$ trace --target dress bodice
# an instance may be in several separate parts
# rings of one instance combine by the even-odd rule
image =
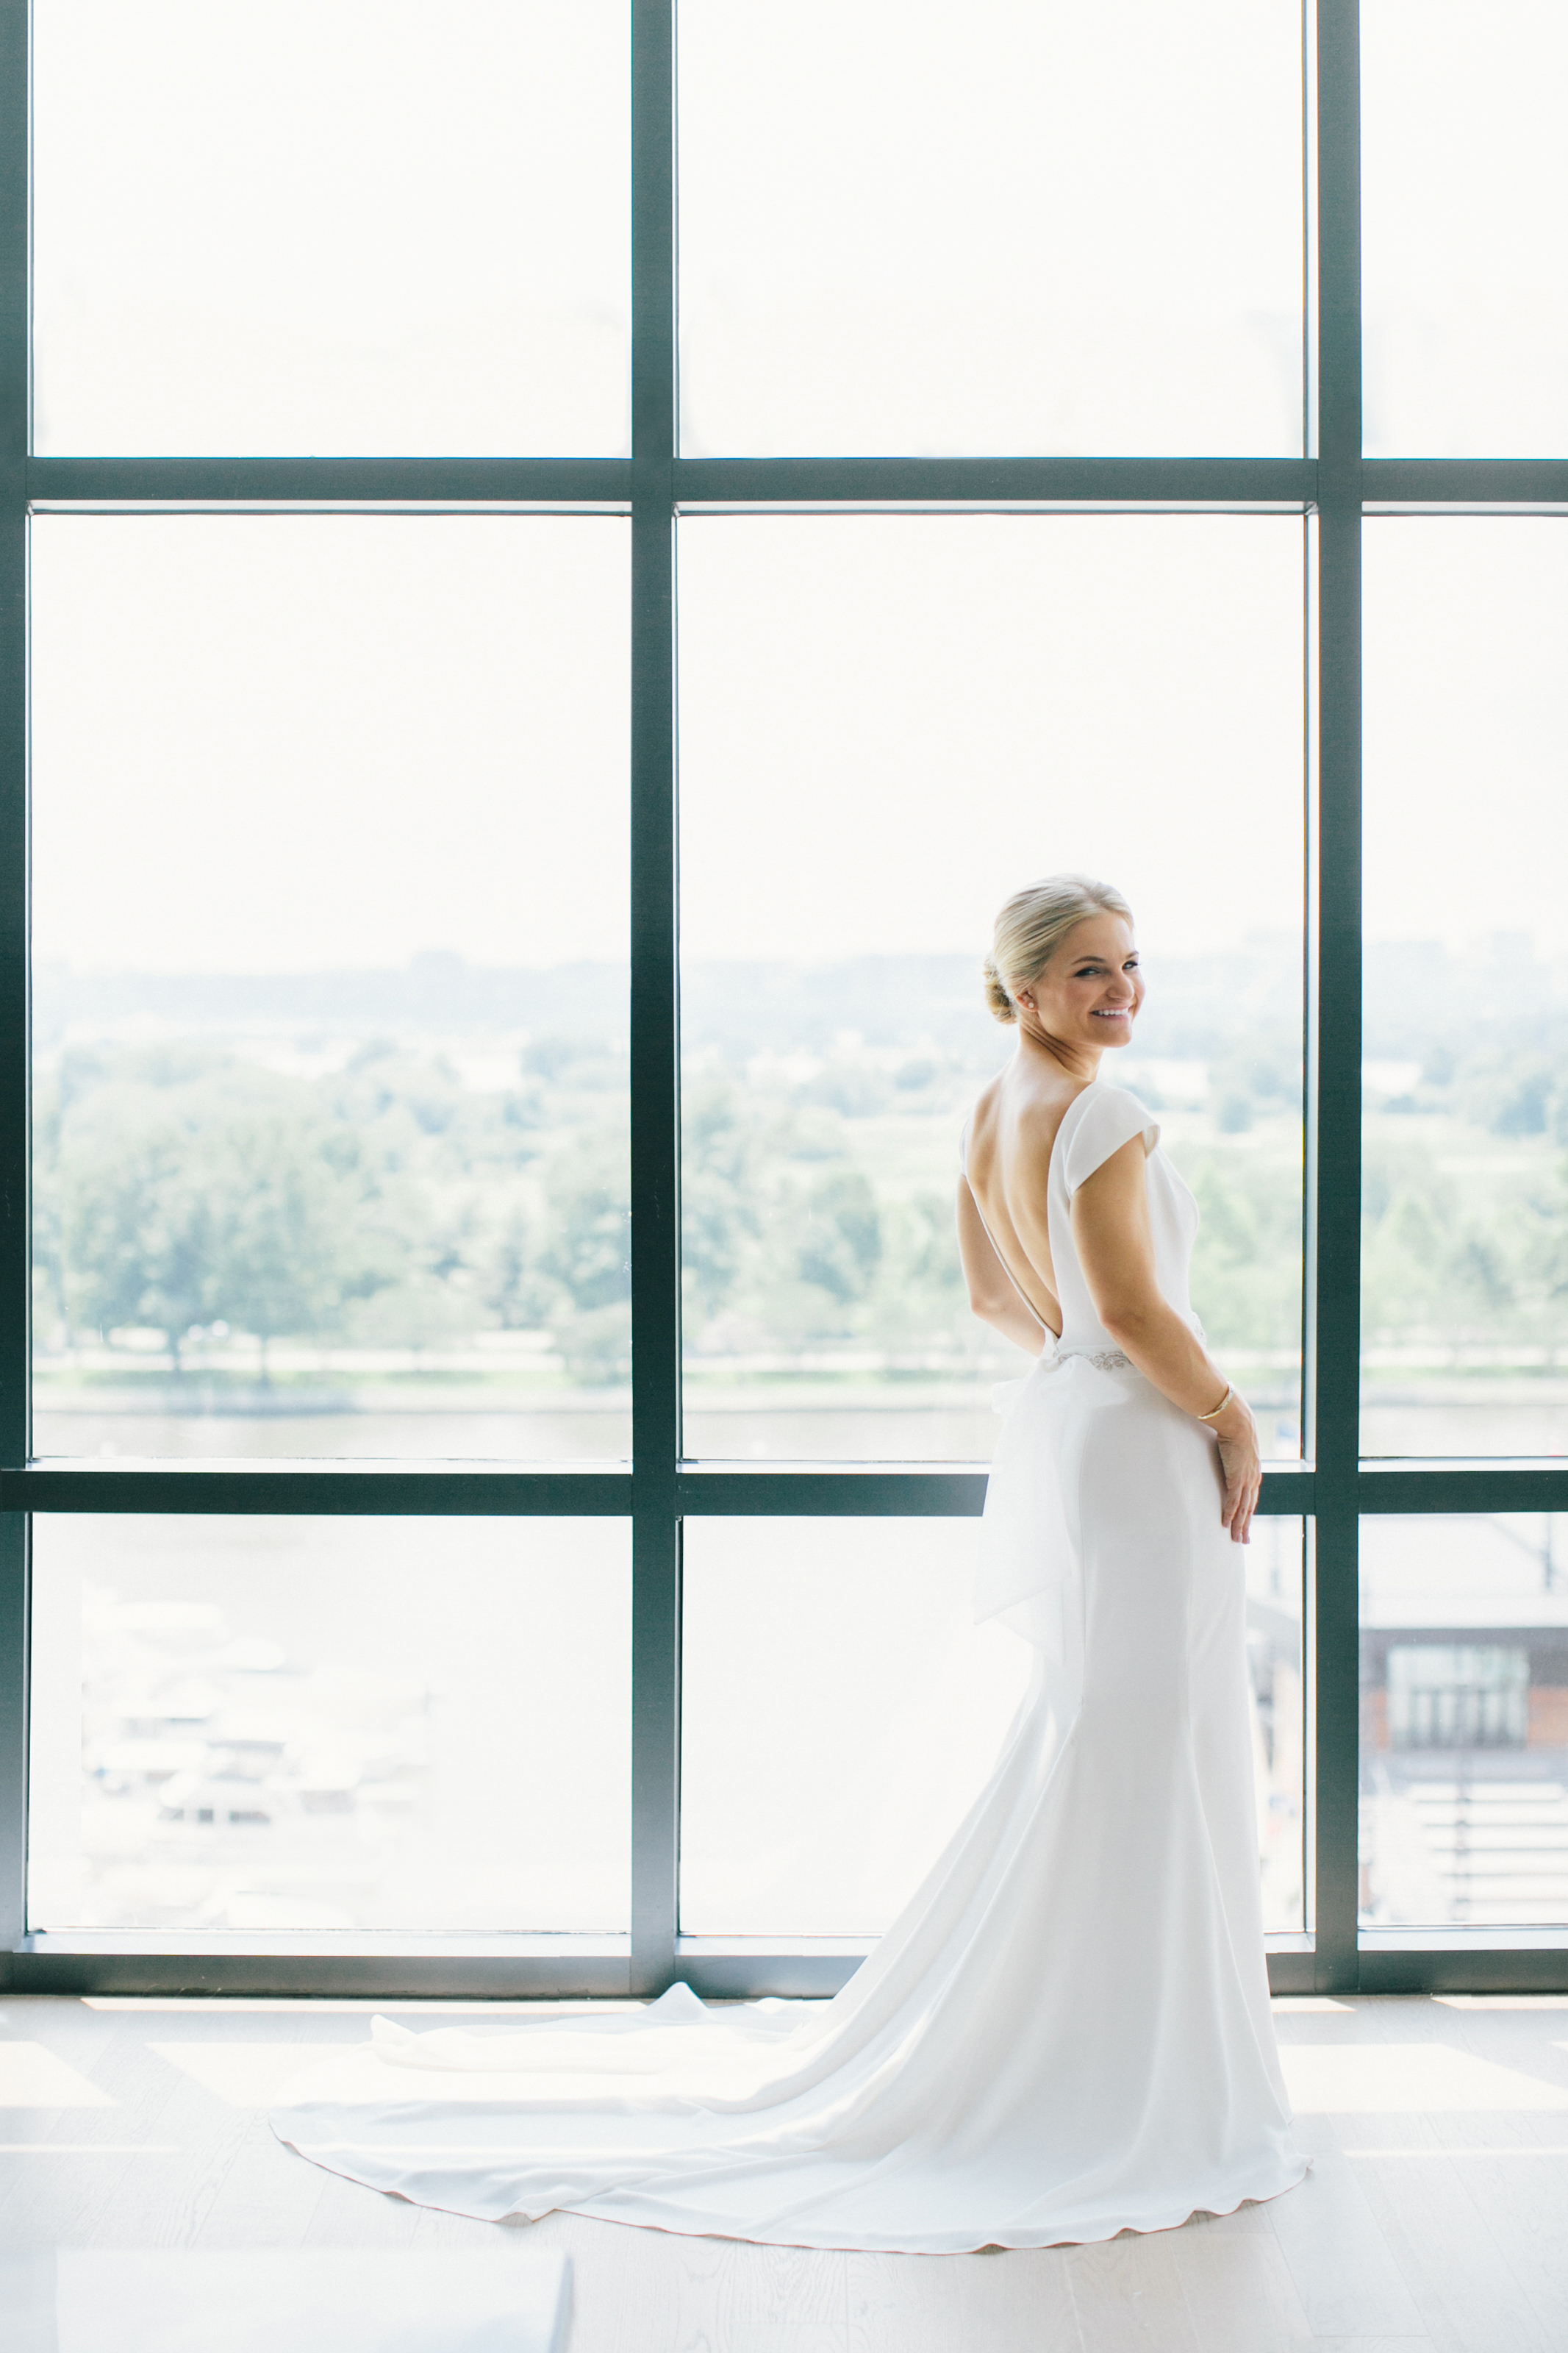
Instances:
[[[1057,1132],[1047,1177],[1047,1219],[1056,1290],[1063,1318],[1058,1352],[1092,1354],[1115,1351],[1116,1345],[1101,1324],[1077,1253],[1070,1216],[1072,1195],[1113,1153],[1134,1135],[1142,1135],[1147,1157],[1148,1197],[1157,1282],[1163,1297],[1183,1319],[1202,1334],[1189,1297],[1190,1258],[1199,1222],[1198,1204],[1159,1144],[1160,1128],[1144,1105],[1127,1089],[1095,1080],[1068,1105]]]
[[[1048,1230],[1063,1324],[1058,1347],[1091,1350],[1113,1345],[1100,1320],[1077,1253],[1070,1217],[1071,1199],[1080,1185],[1132,1135],[1142,1134],[1147,1155],[1148,1198],[1157,1283],[1165,1301],[1194,1329],[1199,1328],[1189,1294],[1190,1260],[1199,1224],[1198,1204],[1160,1144],[1160,1128],[1142,1103],[1127,1089],[1096,1081],[1070,1103],[1058,1132],[1047,1178]]]

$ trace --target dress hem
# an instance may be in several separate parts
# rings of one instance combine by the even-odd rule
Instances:
[[[410,2203],[499,2226],[520,2221],[534,2223],[558,2212],[680,2236],[830,2253],[956,2255],[989,2251],[1017,2252],[1102,2243],[1126,2232],[1147,2235],[1181,2227],[1200,2213],[1222,2220],[1248,2203],[1264,2204],[1299,2186],[1313,2165],[1310,2155],[1300,2155],[1269,2187],[1226,2188],[1218,2192],[1218,2200],[1179,2201],[1141,2219],[1109,2217],[1073,2227],[1014,2228],[977,2237],[973,2231],[951,2233],[865,2236],[759,2227],[742,2231],[724,2222],[679,2221],[627,2213],[623,2200],[595,2200],[480,2212],[472,2205],[384,2188],[287,2138],[273,2121],[275,2137],[309,2162],[383,2195],[400,2197]]]

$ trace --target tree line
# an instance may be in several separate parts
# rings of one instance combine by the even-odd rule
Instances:
[[[68,1341],[136,1328],[158,1331],[177,1372],[194,1337],[224,1326],[257,1341],[261,1370],[277,1339],[427,1348],[493,1328],[548,1328],[575,1375],[597,1378],[623,1376],[629,1365],[629,1236],[624,1092],[605,1083],[614,1056],[544,1039],[508,1091],[473,1092],[442,1056],[383,1040],[364,1044],[340,1071],[305,1079],[258,1067],[221,1048],[184,1042],[156,1049],[71,1049],[37,1090],[35,1111],[35,1314],[42,1332]]]
[[[258,1066],[223,1044],[70,1047],[39,1081],[35,1109],[35,1306],[39,1335],[58,1344],[137,1329],[158,1332],[174,1366],[216,1326],[255,1340],[260,1370],[278,1340],[433,1350],[496,1328],[547,1332],[574,1380],[620,1380],[629,1369],[629,1235],[625,1057],[594,1039],[554,1035],[521,1052],[511,1085],[476,1092],[441,1052],[389,1039],[364,1042],[339,1067],[308,1078]],[[687,1087],[683,1108],[684,1314],[696,1358],[860,1346],[948,1362],[990,1346],[968,1314],[953,1236],[953,1180],[932,1181],[981,1076],[956,1057],[923,1050],[889,1069],[847,1052],[800,1081],[712,1056]],[[1366,1322],[1373,1333],[1556,1339],[1568,1282],[1568,1187],[1556,1142],[1568,1140],[1568,1102],[1553,1065],[1477,1053],[1432,1055],[1417,1087],[1371,1124],[1366,1148]],[[1282,1033],[1218,1052],[1209,1064],[1209,1141],[1176,1149],[1203,1213],[1192,1291],[1215,1343],[1239,1348],[1290,1349],[1300,1335],[1300,1170],[1287,1139],[1300,1092],[1299,1045]],[[1480,1132],[1529,1145],[1507,1181],[1470,1174],[1450,1144]]]

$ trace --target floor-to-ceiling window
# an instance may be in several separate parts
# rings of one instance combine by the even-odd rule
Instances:
[[[995,1388],[1023,1362],[967,1314],[952,1230],[965,1107],[1008,1050],[978,987],[994,906],[1045,871],[1101,872],[1133,902],[1151,993],[1125,1063],[1204,1209],[1194,1289],[1217,1357],[1256,1403],[1269,1468],[1246,1574],[1262,1883],[1279,1985],[1559,1983],[1568,1914],[1568,1163],[1567,754],[1558,671],[1568,605],[1568,173],[1556,127],[1568,50],[1548,0],[1472,12],[1405,0],[980,3],[299,0],[0,0],[0,1934],[15,1985],[548,1990],[823,1990],[842,1980],[964,1810],[1019,1693],[1021,1653],[967,1608]]]

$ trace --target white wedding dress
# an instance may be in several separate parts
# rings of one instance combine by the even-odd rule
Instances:
[[[977,1615],[1003,1617],[1037,1649],[1037,1670],[988,1784],[894,1925],[835,2000],[707,2008],[679,1984],[643,2011],[481,2031],[411,2032],[378,2019],[371,2042],[317,2064],[286,2088],[273,2127],[300,2155],[360,2182],[473,2217],[538,2216],[554,2209],[665,2229],[820,2248],[942,2252],[1094,2241],[1275,2196],[1301,2179],[1268,2010],[1244,1654],[1243,1556],[1224,1534],[1213,1438],[1135,1372],[1099,1324],[1073,1249],[1068,1203],[1076,1187],[1132,1134],[1143,1134],[1161,1289],[1184,1317],[1196,1207],[1133,1095],[1097,1082],[1068,1106],[1047,1180],[1050,1242],[1065,1324],[1059,1345],[1015,1388],[985,1504]]]

